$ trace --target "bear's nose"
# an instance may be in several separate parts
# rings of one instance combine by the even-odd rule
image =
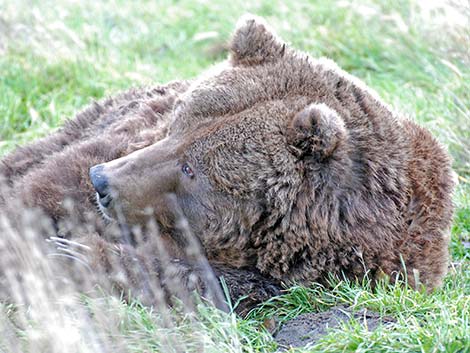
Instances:
[[[108,197],[109,195],[108,180],[103,171],[104,168],[102,164],[91,167],[89,173],[90,179],[95,189],[99,196],[102,203],[107,199],[111,199]],[[107,206],[103,204],[103,206]]]

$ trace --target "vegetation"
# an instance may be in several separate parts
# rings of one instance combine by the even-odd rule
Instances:
[[[319,344],[302,351],[375,352],[470,352],[470,76],[469,29],[470,7],[466,1],[432,2],[408,0],[322,1],[303,1],[288,2],[265,0],[253,2],[240,1],[171,0],[135,2],[119,0],[97,1],[12,1],[0,0],[0,156],[16,146],[49,133],[91,101],[129,87],[194,77],[227,55],[225,44],[238,17],[246,11],[264,16],[284,39],[314,56],[327,56],[374,88],[385,101],[430,129],[440,141],[448,147],[455,160],[454,167],[460,182],[455,195],[456,214],[452,232],[452,265],[443,287],[429,295],[394,284],[384,284],[372,292],[367,283],[357,284],[336,280],[333,291],[318,287],[290,289],[286,295],[272,300],[253,312],[244,320],[201,306],[199,316],[185,315],[171,328],[161,328],[159,315],[137,304],[127,305],[107,297],[98,305],[112,311],[129,351],[144,352],[160,350],[162,342],[169,342],[175,351],[199,350],[203,347],[208,351],[275,351],[276,346],[262,325],[264,318],[275,316],[282,321],[301,313],[322,310],[340,303],[377,311],[395,318],[396,322],[369,333],[364,322],[352,320],[323,338]],[[9,343],[0,338],[0,350]],[[86,302],[91,312],[96,303]]]

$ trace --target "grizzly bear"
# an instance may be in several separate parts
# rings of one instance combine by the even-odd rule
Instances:
[[[3,196],[5,204],[10,198],[21,199],[27,207],[38,207],[53,219],[58,235],[65,238],[78,236],[75,225],[93,221],[101,236],[93,241],[102,247],[117,240],[107,233],[112,227],[131,244],[152,241],[151,224],[159,230],[159,241],[164,243],[172,258],[182,259],[187,241],[184,233],[192,233],[217,275],[235,278],[232,291],[240,291],[246,281],[260,283],[267,297],[276,294],[280,284],[326,282],[331,274],[353,280],[367,277],[373,282],[387,276],[394,280],[400,275],[414,288],[424,286],[430,290],[440,285],[447,269],[449,233],[452,215],[451,195],[453,187],[450,157],[428,131],[394,112],[370,89],[327,59],[315,59],[286,45],[256,16],[244,16],[239,22],[229,46],[230,54],[228,60],[193,81],[179,81],[152,88],[136,89],[92,105],[64,125],[57,133],[8,154],[0,165],[0,172],[11,190]],[[65,221],[74,218],[75,224]]]

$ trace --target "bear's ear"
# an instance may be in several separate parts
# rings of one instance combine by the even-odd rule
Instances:
[[[295,115],[289,125],[287,132],[287,139],[293,153],[300,159],[307,157],[313,157],[318,161],[326,161],[334,155],[346,141],[348,135],[343,120],[336,111],[323,104],[311,104]]]
[[[232,65],[237,66],[241,65],[246,66],[258,65],[269,62],[273,62],[283,57],[286,49],[286,44],[281,41],[268,26],[263,19],[253,15],[248,14],[241,17],[238,22],[230,44],[231,60]]]

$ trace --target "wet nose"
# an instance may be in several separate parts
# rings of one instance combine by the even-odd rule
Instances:
[[[108,196],[109,192],[108,184],[108,180],[104,173],[104,166],[101,164],[90,168],[89,175],[92,183],[94,187],[100,198],[104,199]]]

